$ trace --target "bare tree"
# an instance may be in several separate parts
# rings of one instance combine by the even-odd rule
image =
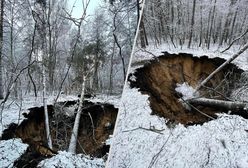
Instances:
[[[76,153],[76,148],[77,142],[78,132],[80,121],[82,111],[83,103],[85,92],[85,85],[86,79],[90,73],[88,72],[89,73],[84,72],[82,79],[81,94],[78,108],[74,124],[73,129],[71,135],[71,137],[69,146],[68,151],[72,153]],[[77,27],[77,34],[76,41],[74,44],[72,54],[72,58],[73,58],[75,53],[79,38],[80,38],[81,32],[81,27],[82,23],[84,20],[86,16],[86,11],[90,2],[90,0],[87,0],[83,1],[83,12],[81,17],[78,22],[74,19],[70,17],[67,18],[72,21]]]

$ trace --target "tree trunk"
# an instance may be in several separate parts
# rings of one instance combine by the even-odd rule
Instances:
[[[3,41],[3,23],[4,7],[4,0],[1,0],[1,7],[0,22],[0,99],[3,99],[4,98],[3,93],[3,84],[2,69],[3,71],[2,63],[3,53],[2,55]]]
[[[200,41],[198,46],[201,47],[202,43],[203,33],[203,23],[202,19],[203,21],[202,16],[202,5],[200,5]]]
[[[79,101],[79,105],[76,116],[72,132],[69,146],[68,151],[68,152],[75,153],[76,153],[77,140],[79,127],[80,123],[80,119],[82,111],[83,103],[84,99],[85,89],[86,75],[84,75],[83,78],[81,92],[80,100]]]
[[[216,0],[214,1],[214,5],[212,15],[210,26],[209,34],[207,38],[208,38],[207,48],[209,49],[210,47],[212,32],[214,19],[215,13],[216,4]]]
[[[238,53],[234,54],[231,58],[226,61],[214,71],[204,80],[202,81],[200,85],[196,88],[196,92],[197,91],[203,86],[217,73],[223,69],[226,65],[230,63],[235,59],[246,50],[247,50],[248,46],[248,42]]]
[[[109,83],[109,94],[112,94],[113,88],[113,66],[114,62],[115,48],[115,43],[113,43],[113,48],[111,57],[110,62],[110,68]]]
[[[52,142],[49,126],[49,119],[47,106],[46,97],[46,80],[45,67],[43,62],[42,67],[43,83],[43,102],[44,108],[45,122],[46,136],[48,144],[48,146],[51,150],[52,148]]]
[[[34,44],[36,32],[36,29],[37,27],[35,22],[34,29],[32,37],[31,47],[30,51],[29,56],[28,64],[30,64],[32,59],[32,55],[34,50]],[[36,98],[37,96],[37,91],[35,81],[34,82],[32,75],[31,76],[30,66],[28,69],[28,75],[32,84],[34,89],[34,94]]]
[[[229,41],[229,45],[231,43],[233,39],[233,35],[236,21],[238,11],[238,7],[236,7],[236,9],[232,23],[230,32]]]
[[[193,8],[191,22],[190,32],[189,39],[188,48],[190,48],[192,40],[193,32],[194,24],[195,10],[196,0],[193,0]]]
[[[238,110],[243,110],[246,106],[247,104],[241,102],[237,102],[221,100],[214,99],[202,98],[195,98],[197,99],[193,99],[185,100],[189,103],[195,105],[207,106],[208,107],[221,108],[227,110],[237,111]]]
[[[37,24],[37,26],[40,26],[39,34],[40,34],[41,41],[41,45],[40,50],[41,50],[42,62],[41,61],[42,67],[42,75],[43,93],[43,103],[44,109],[45,121],[46,137],[48,145],[49,148],[52,149],[52,142],[49,125],[49,118],[46,99],[46,78],[46,70],[45,61],[48,55],[47,50],[47,40],[46,42],[47,36],[46,28],[47,24],[46,13],[46,6],[43,4],[42,3],[40,7],[42,10],[42,12],[39,12],[37,16],[41,18],[40,20],[35,20]]]
[[[146,45],[145,32],[143,19],[143,15],[140,22],[139,35],[141,46],[141,48],[146,48]]]

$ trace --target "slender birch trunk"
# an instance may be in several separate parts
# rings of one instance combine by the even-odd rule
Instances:
[[[76,149],[78,133],[80,123],[80,119],[82,111],[83,103],[84,99],[85,89],[86,75],[84,75],[83,78],[82,86],[81,90],[81,94],[79,102],[79,106],[77,112],[74,124],[72,132],[69,146],[68,151],[68,152],[75,153],[76,153]]]
[[[46,99],[46,75],[45,58],[49,57],[48,56],[47,47],[47,43],[46,38],[47,40],[47,34],[46,30],[47,26],[46,13],[46,6],[44,5],[45,6],[41,6],[42,10],[42,13],[39,14],[42,16],[42,19],[40,23],[39,23],[42,29],[40,31],[40,37],[42,41],[41,45],[42,69],[42,74],[43,92],[43,101],[44,111],[45,121],[46,137],[48,145],[49,148],[52,149],[52,142],[49,125],[49,118]],[[42,3],[41,5],[43,5]]]
[[[52,141],[50,132],[49,123],[49,119],[47,106],[46,97],[46,76],[44,63],[43,62],[42,66],[43,86],[43,101],[44,109],[45,121],[46,137],[48,145],[49,148],[52,149]],[[43,55],[43,59],[44,61],[44,57]]]

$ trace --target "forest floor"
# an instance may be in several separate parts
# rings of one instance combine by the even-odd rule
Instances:
[[[86,99],[85,102],[84,115],[82,115],[80,125],[79,142],[82,146],[78,145],[77,154],[72,154],[65,152],[69,141],[71,130],[74,120],[74,113],[78,99],[78,96],[69,96],[61,95],[57,102],[59,106],[53,107],[55,97],[51,96],[47,98],[48,109],[50,120],[51,132],[54,144],[54,150],[50,151],[43,145],[45,140],[44,135],[44,117],[41,97],[35,98],[30,97],[24,98],[21,102],[16,100],[8,100],[5,104],[1,114],[2,116],[1,130],[0,151],[1,155],[0,162],[3,167],[21,167],[25,166],[54,167],[58,166],[65,167],[104,167],[105,163],[103,158],[108,153],[109,149],[108,140],[113,133],[113,129],[117,114],[119,96],[115,96],[99,95],[95,97]],[[57,113],[55,111],[57,107],[61,108],[62,104],[64,106],[62,110]],[[114,124],[110,128],[106,128],[106,123]],[[94,132],[93,129],[92,121],[94,125]],[[83,145],[83,151],[81,150]]]
[[[125,87],[119,112],[119,118],[112,144],[111,153],[108,164],[110,168],[119,167],[122,165],[132,168],[153,167],[157,168],[164,167],[172,168],[173,167],[195,168],[202,167],[238,167],[243,168],[248,167],[248,122],[246,114],[242,115],[221,109],[216,109],[205,107],[198,107],[205,113],[215,118],[214,119],[204,116],[193,110],[187,110],[180,101],[182,97],[192,96],[194,92],[194,87],[225,60],[231,57],[237,50],[232,50],[223,54],[215,49],[209,50],[197,49],[188,49],[184,48],[176,49],[167,45],[162,45],[157,47],[151,46],[145,50],[141,49],[137,49],[132,59],[132,63],[128,83]],[[234,99],[241,101],[247,101],[248,96],[247,92],[234,96],[241,85],[239,80],[233,77],[239,77],[243,71],[248,70],[248,58],[246,52],[238,57],[230,66],[222,72],[216,75],[214,80],[210,81],[210,88],[219,84],[224,80],[228,84],[223,86],[227,87],[232,85],[232,89],[224,90],[224,93]],[[197,96],[204,94],[204,96],[217,96],[211,92],[201,91]],[[228,70],[232,70],[232,76],[227,76]]]

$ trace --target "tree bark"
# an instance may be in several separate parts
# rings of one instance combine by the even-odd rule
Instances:
[[[194,22],[195,16],[195,10],[196,0],[193,0],[193,9],[191,21],[190,33],[189,38],[188,48],[190,48],[192,40],[193,32],[194,25],[195,21]]]
[[[3,69],[2,65],[2,61],[3,53],[2,55],[3,41],[3,23],[4,7],[4,0],[1,0],[1,7],[0,22],[0,99],[3,99],[4,98],[3,91],[3,84],[2,69]]]
[[[122,64],[123,74],[124,82],[126,78],[126,76],[125,61],[125,60],[122,54],[122,48],[120,44],[119,43],[117,35],[116,36],[115,32],[117,28],[116,23],[116,18],[117,14],[115,14],[113,21],[114,30],[113,31],[114,40],[119,50],[119,55],[121,59]]]
[[[77,112],[74,124],[72,132],[69,146],[68,151],[68,152],[75,153],[76,153],[77,140],[79,127],[80,121],[82,110],[84,98],[85,93],[85,89],[86,75],[84,75],[83,78],[82,86],[81,90],[81,94],[79,102],[79,106]]]
[[[115,48],[115,43],[113,43],[113,47],[111,56],[110,61],[110,68],[109,83],[109,94],[112,94],[113,90],[113,68],[114,62]]]
[[[202,5],[200,5],[200,41],[198,47],[201,47],[202,43],[203,33],[203,23],[202,19],[203,21],[202,16]]]
[[[209,34],[207,38],[208,38],[207,48],[209,49],[210,48],[211,40],[213,25],[215,13],[216,4],[216,0],[214,1],[214,5],[211,19],[210,26]]]
[[[28,64],[30,64],[32,59],[32,55],[34,50],[34,45],[35,41],[34,43],[36,34],[36,29],[37,27],[35,22],[34,29],[32,37],[31,48],[29,55],[29,56]],[[34,94],[36,98],[37,96],[37,91],[35,81],[34,81],[30,71],[30,66],[28,69],[28,75],[32,84],[34,89]]]
[[[44,108],[45,122],[46,136],[48,144],[48,146],[51,150],[52,148],[52,141],[50,132],[49,123],[49,118],[47,106],[46,97],[46,80],[45,67],[43,62],[42,68],[43,82],[43,102]]]
[[[139,34],[141,46],[141,48],[146,48],[146,42],[145,35],[145,31],[143,19],[143,15],[140,22]]]
[[[195,105],[207,106],[208,107],[220,108],[228,110],[236,111],[239,110],[243,110],[246,106],[247,104],[241,102],[237,102],[221,100],[214,99],[202,98],[195,98],[197,99],[193,99],[185,100],[189,103]]]

